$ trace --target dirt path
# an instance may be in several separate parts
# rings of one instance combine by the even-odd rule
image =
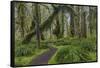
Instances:
[[[44,52],[44,53],[40,55],[36,58],[32,60],[31,65],[37,65],[44,64],[48,64],[48,62],[54,54],[55,53],[57,49],[52,47],[50,47],[50,49],[46,52]]]

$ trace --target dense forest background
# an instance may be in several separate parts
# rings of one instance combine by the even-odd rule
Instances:
[[[14,6],[15,14],[15,64],[18,65],[29,65],[31,61],[41,54],[50,50],[52,53],[52,48],[53,50],[55,49],[56,51],[49,61],[45,64],[51,64],[64,63],[81,62],[85,62],[96,61],[96,39],[97,31],[96,33],[97,17],[97,7],[93,6],[89,6],[73,5],[54,4],[35,3],[29,3],[19,2],[15,2],[15,8]]]

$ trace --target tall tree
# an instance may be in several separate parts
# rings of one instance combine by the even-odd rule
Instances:
[[[74,15],[72,14],[70,14],[70,19],[71,17],[70,24],[70,35],[73,37],[75,35],[74,26]]]
[[[90,7],[89,8],[89,24],[90,34],[93,34],[93,30],[97,28],[95,27],[96,25],[96,20],[97,16],[95,15],[97,15],[96,8]]]
[[[87,36],[87,7],[84,7],[84,6],[80,9],[82,10],[81,13],[81,37],[82,37],[86,38]]]
[[[73,16],[75,14],[74,10],[69,6],[62,5],[64,6],[59,6],[55,8],[53,12],[48,18],[48,19],[43,22],[40,26],[40,30],[43,31],[49,29],[50,27],[53,22],[53,21],[57,16],[62,9],[65,10],[70,11],[68,12],[72,12]],[[34,29],[34,31],[29,32],[25,37],[23,40],[23,43],[26,43],[24,42],[28,43],[31,39],[33,35],[34,37],[34,35],[36,31],[36,29]]]
[[[40,25],[39,13],[39,4],[35,4],[35,10],[36,16],[35,14],[36,20],[36,24],[35,22],[36,26],[36,30],[37,42],[37,48],[41,47],[40,46],[40,30],[39,23]]]
[[[62,26],[61,31],[61,35],[63,38],[64,32],[64,11],[62,9],[61,14],[62,19],[61,17],[62,20],[61,23]]]
[[[56,25],[53,33],[55,34],[58,39],[60,36],[60,26],[59,17],[59,13],[56,18]]]
[[[21,37],[24,38],[24,24],[25,20],[24,22],[26,15],[25,17],[26,10],[25,12],[26,8],[25,5],[27,4],[22,3],[18,3],[17,6],[18,11],[17,9],[18,13],[17,11],[18,15],[17,19],[18,17],[18,20],[19,24],[20,22],[20,27],[21,29],[20,28],[21,32]]]

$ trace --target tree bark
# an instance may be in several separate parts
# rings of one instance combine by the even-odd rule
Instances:
[[[82,15],[81,28],[81,37],[82,37],[86,38],[87,36],[87,35],[86,31],[87,33],[86,28],[86,13],[84,12],[83,11]]]
[[[40,33],[39,22],[40,24],[39,15],[39,4],[35,4],[36,14],[35,18],[36,16],[36,30],[37,42],[37,48],[41,47],[40,46]]]
[[[72,14],[70,15],[71,19],[70,22],[71,20],[70,25],[70,36],[73,37],[75,32],[74,31],[74,15]]]

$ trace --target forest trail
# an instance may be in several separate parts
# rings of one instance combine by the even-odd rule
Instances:
[[[31,65],[37,65],[44,64],[48,64],[48,62],[55,53],[57,50],[57,48],[51,47],[50,48],[50,49],[37,57],[36,58],[32,60]]]

